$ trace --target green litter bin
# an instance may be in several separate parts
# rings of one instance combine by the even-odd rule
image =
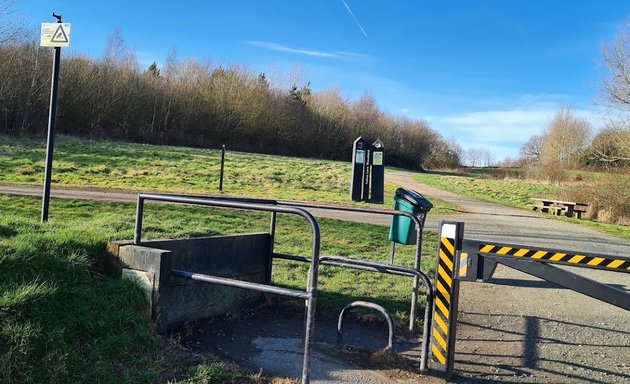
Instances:
[[[422,226],[426,215],[434,205],[419,193],[410,189],[399,188],[395,191],[394,202],[394,210],[398,210],[410,213],[417,216]],[[389,235],[389,240],[396,243],[407,245],[415,244],[417,239],[414,222],[408,217],[405,216],[393,215]]]

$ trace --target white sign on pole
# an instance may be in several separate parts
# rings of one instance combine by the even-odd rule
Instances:
[[[374,151],[373,154],[373,158],[372,165],[383,165],[383,152],[381,151]]]
[[[357,150],[356,153],[355,159],[355,163],[359,164],[363,164],[364,162],[364,151],[362,150]]]
[[[41,26],[40,42],[40,46],[45,47],[68,47],[70,42],[70,23],[42,23]]]

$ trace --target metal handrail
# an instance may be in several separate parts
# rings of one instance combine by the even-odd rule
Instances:
[[[354,207],[325,204],[317,204],[305,202],[282,200],[251,198],[241,198],[221,196],[215,197],[175,194],[160,194],[160,196],[168,196],[179,199],[179,198],[201,200],[208,200],[216,202],[228,202],[264,204],[272,206],[276,206],[330,210],[375,214],[391,216],[404,216],[410,218],[416,225],[416,246],[414,258],[414,269],[420,271],[422,235],[426,214],[420,219],[416,216],[408,212],[396,210],[375,209],[359,207]],[[419,286],[419,281],[417,277],[414,277],[412,294],[410,308],[410,313],[413,320],[417,311],[417,293]],[[270,228],[269,232],[271,236],[270,251],[273,255],[276,219],[277,221],[276,212],[284,212],[280,210],[273,210],[267,209],[271,212]],[[270,273],[267,277],[267,283],[272,282]],[[410,331],[414,331],[415,325],[415,321],[410,327]],[[213,205],[219,207],[227,207],[224,205]]]
[[[426,290],[426,300],[423,324],[423,336],[420,367],[421,371],[425,370],[428,357],[429,341],[429,331],[431,315],[433,304],[434,291],[429,279],[423,272],[411,268],[352,259],[338,256],[322,256],[320,259],[320,264],[345,266],[356,269],[403,276],[414,276],[414,282],[421,280],[425,286]],[[410,317],[410,330],[413,331],[415,324],[415,311]],[[413,296],[417,299],[417,286],[414,286]],[[413,309],[417,307],[414,304]]]
[[[423,231],[425,215],[420,219],[416,216],[408,212],[396,210],[375,209],[322,204],[318,204],[303,202],[278,200],[277,203],[281,205],[286,205],[307,208],[343,211],[350,212],[367,213],[391,216],[404,216],[410,218],[416,225],[416,246],[414,258],[414,269],[420,271],[421,250],[422,240],[422,231]],[[419,286],[419,282],[418,277],[414,276],[412,294],[410,308],[410,330],[412,333],[415,329],[415,316],[417,312],[417,294]],[[393,264],[393,256],[392,261]]]
[[[269,231],[271,237],[270,248],[270,254],[274,257],[306,262],[311,262],[310,274],[308,281],[309,289],[314,292],[312,299],[307,299],[309,303],[307,318],[307,334],[305,338],[305,370],[310,374],[310,359],[311,351],[307,353],[312,337],[312,322],[309,327],[308,318],[310,313],[314,318],[314,304],[317,288],[317,276],[318,264],[336,265],[361,270],[413,277],[413,285],[411,301],[409,330],[413,332],[415,328],[419,282],[422,281],[427,290],[427,299],[423,329],[423,344],[421,362],[421,370],[425,370],[429,344],[427,340],[429,333],[430,313],[432,309],[433,289],[429,280],[425,274],[420,271],[420,264],[423,226],[426,214],[420,218],[408,212],[396,210],[375,209],[310,203],[293,201],[254,198],[216,197],[175,194],[162,194],[140,193],[138,197],[138,201],[136,217],[136,228],[134,234],[134,244],[140,244],[141,240],[143,206],[145,200],[209,206],[220,208],[229,208],[272,212]],[[413,269],[397,265],[375,263],[367,261],[331,256],[319,257],[320,234],[318,225],[312,214],[301,208],[306,208],[375,214],[393,216],[405,216],[412,220],[416,225],[417,234],[415,256]],[[273,252],[277,213],[297,214],[306,218],[313,228],[313,254],[310,260],[306,257],[300,256],[277,254]],[[205,275],[194,274],[200,280],[206,278],[218,283],[222,278]],[[267,284],[271,284],[271,277],[270,272],[266,279]],[[305,377],[303,372],[303,382],[307,383]],[[313,308],[309,308],[312,301]],[[310,342],[306,342],[307,336]],[[308,355],[308,365],[306,361]]]
[[[308,293],[303,291],[278,287],[262,284],[222,277],[204,274],[190,272],[174,269],[170,272],[175,276],[187,279],[212,283],[248,289],[253,289],[261,292],[282,295],[296,298],[307,299],[309,298]]]
[[[414,280],[421,280],[426,288],[426,301],[423,325],[422,348],[421,352],[420,371],[426,370],[429,348],[429,340],[430,336],[429,332],[431,315],[433,308],[434,291],[429,279],[423,272],[411,268],[348,258],[339,256],[325,256],[320,256],[320,265],[325,265],[342,267],[370,272],[383,273],[401,276],[414,277]],[[293,261],[308,262],[308,257],[274,253],[272,257]],[[415,312],[410,314],[410,331],[415,330]],[[414,295],[417,301],[417,288],[415,288]]]
[[[306,384],[310,383],[310,374],[313,349],[313,338],[317,291],[320,242],[320,232],[318,223],[310,213],[300,208],[248,202],[240,200],[233,200],[163,194],[142,193],[138,194],[133,245],[141,245],[142,221],[145,201],[155,201],[184,204],[189,204],[225,208],[272,212],[274,216],[276,212],[298,215],[304,217],[311,225],[313,236],[312,256],[310,260],[310,266],[306,292],[299,293],[293,290],[288,290],[280,288],[276,289],[267,285],[247,282],[234,279],[224,278],[176,270],[170,271],[175,275],[180,277],[254,290],[274,293],[287,296],[304,298],[307,303],[307,308],[304,344],[304,356],[302,376],[302,383]]]
[[[382,306],[375,303],[363,301],[354,301],[343,308],[338,318],[337,331],[337,345],[339,348],[342,344],[343,332],[343,320],[350,309],[358,307],[373,309],[381,313],[385,317],[388,327],[388,343],[386,348],[387,354],[387,358],[390,362],[394,356],[395,328],[393,319],[390,313]]]

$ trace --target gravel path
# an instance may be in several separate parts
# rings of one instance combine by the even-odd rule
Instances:
[[[463,282],[460,288],[455,370],[456,374],[455,382],[466,383],[630,383],[630,312],[545,282],[509,268],[499,266],[494,276],[495,284]],[[413,182],[407,173],[390,173],[388,179],[400,185],[415,189],[429,198],[436,198],[456,204],[461,207],[463,212],[448,216],[449,220],[465,221],[465,238],[469,238],[588,252],[630,256],[630,242],[602,234],[584,227],[551,219],[542,215],[505,207],[464,197]],[[630,292],[630,274],[570,268],[574,272],[592,279],[609,283]],[[439,217],[429,215],[427,228],[437,228]]]
[[[492,284],[463,282],[460,291],[455,372],[454,381],[460,383],[630,383],[630,312],[539,280],[506,267],[498,266]],[[430,199],[435,198],[456,204],[462,211],[452,215],[429,214],[425,229],[435,231],[442,219],[465,221],[465,238],[597,253],[630,256],[630,242],[602,234],[588,228],[555,220],[543,215],[467,198],[414,182],[408,173],[400,172],[387,172],[386,179],[404,187],[415,189]],[[54,186],[52,197],[118,201],[136,201],[136,192],[67,189]],[[605,271],[570,268],[574,272],[595,280],[612,284],[630,292],[630,275]],[[313,210],[314,215],[385,225],[389,225],[389,217]],[[40,196],[42,187],[0,186],[0,193]]]

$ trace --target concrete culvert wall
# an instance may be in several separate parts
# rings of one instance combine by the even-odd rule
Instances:
[[[267,233],[253,233],[224,236],[214,236],[178,239],[161,239],[144,241],[139,245],[134,245],[129,241],[110,242],[108,245],[109,257],[106,264],[106,271],[114,276],[133,279],[146,289],[151,308],[151,317],[159,334],[176,328],[187,322],[233,312],[255,304],[262,300],[262,293],[255,291],[179,278],[171,275],[172,269],[261,283],[265,283],[270,271],[270,246],[271,236]]]

